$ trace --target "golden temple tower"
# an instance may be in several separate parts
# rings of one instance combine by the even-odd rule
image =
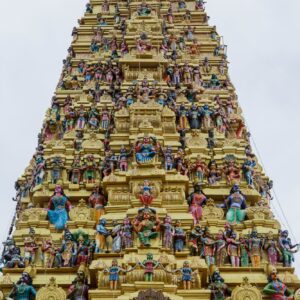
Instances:
[[[270,207],[272,183],[264,172],[251,148],[248,132],[228,72],[226,48],[215,27],[209,25],[204,0],[152,1],[131,1],[91,0],[86,6],[86,13],[72,33],[73,41],[63,65],[63,70],[40,134],[36,151],[29,165],[16,184],[17,211],[2,255],[3,275],[0,279],[0,297],[25,300],[36,294],[36,299],[108,299],[131,300],[154,299],[217,299],[289,299],[279,295],[300,299],[300,281],[294,273],[292,262],[299,245],[292,245],[287,232],[274,217]]]

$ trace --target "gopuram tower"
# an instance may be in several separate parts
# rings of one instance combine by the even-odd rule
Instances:
[[[300,299],[300,281],[294,273],[293,256],[298,250],[298,245],[293,244],[288,233],[275,218],[270,208],[272,183],[264,172],[251,148],[249,136],[235,90],[228,73],[226,48],[215,27],[209,25],[203,0],[151,1],[137,1],[91,0],[86,6],[86,12],[72,32],[73,40],[63,64],[63,70],[39,135],[36,151],[28,167],[16,183],[16,213],[2,253],[2,274],[0,281],[0,299],[77,300],[115,299],[122,300],[186,300],[212,299],[219,300]]]

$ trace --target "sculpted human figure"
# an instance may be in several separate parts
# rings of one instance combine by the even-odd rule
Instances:
[[[160,266],[160,263],[157,261],[153,259],[153,254],[149,253],[147,255],[147,259],[142,262],[139,263],[142,268],[144,268],[145,272],[144,270],[145,281],[151,282],[152,281],[153,281],[154,270],[159,266]]]
[[[93,208],[94,210],[94,221],[98,223],[98,222],[101,217],[105,212],[105,206],[107,202],[107,200],[100,186],[96,185],[92,193],[89,197],[88,202],[89,202],[89,206]]]
[[[135,144],[136,159],[138,163],[143,163],[148,162],[152,160],[156,154],[156,150],[154,146],[152,145],[150,137],[144,136],[142,143],[141,141],[137,141],[136,146]]]
[[[21,277],[17,283],[16,284],[15,283],[13,288],[9,294],[7,299],[25,300],[29,300],[36,296],[36,291],[34,287],[32,285],[32,279],[30,275],[26,272],[23,272]]]
[[[110,232],[106,227],[107,222],[106,219],[103,218],[98,220],[100,221],[96,227],[96,247],[95,252],[97,253],[101,253],[105,251],[105,247],[107,251],[107,238],[110,234]]]
[[[219,270],[215,270],[211,277],[210,283],[208,287],[211,291],[212,295],[211,298],[213,300],[225,300],[227,296],[229,296],[231,295],[231,291],[229,287],[226,285],[224,280],[221,276]]]
[[[184,230],[181,226],[181,222],[180,220],[176,220],[174,230],[174,234],[173,232],[174,238],[174,250],[179,252],[183,251],[185,245],[186,239],[186,234]]]
[[[70,202],[69,202],[67,197],[64,193],[61,185],[56,185],[54,193],[51,197],[50,200],[48,207],[48,216],[50,223],[54,225],[56,229],[60,230],[64,229],[68,220],[68,211],[70,210],[71,206]]]
[[[294,260],[294,253],[296,253],[299,249],[299,244],[297,244],[293,245],[290,238],[289,239],[289,234],[287,230],[283,230],[280,235],[279,242],[280,249],[282,253],[283,257],[283,266],[287,267],[291,267]]]
[[[170,216],[166,216],[162,225],[161,226],[163,229],[163,246],[166,248],[172,249],[173,245],[173,242],[174,228],[172,225],[172,219]]]
[[[267,236],[265,240],[263,245],[263,249],[267,251],[268,259],[270,264],[274,266],[276,266],[280,255],[281,255],[281,252],[279,248],[279,245],[276,239],[274,239],[273,233],[274,232],[270,231]]]
[[[71,285],[68,290],[67,297],[68,300],[88,300],[88,295],[89,287],[87,283],[87,278],[84,272],[85,271],[79,270],[82,268],[79,268],[76,278],[73,281]]]
[[[224,265],[225,264],[225,260],[227,257],[227,246],[225,238],[224,240],[224,235],[222,230],[220,230],[217,235],[216,237],[215,244],[215,257],[216,265],[219,267]]]
[[[261,257],[262,243],[262,239],[258,237],[258,233],[256,229],[254,228],[251,233],[249,240],[249,253],[251,261],[252,267],[260,267],[261,263]]]

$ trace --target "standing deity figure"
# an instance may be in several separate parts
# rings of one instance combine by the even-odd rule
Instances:
[[[224,234],[222,230],[220,230],[217,235],[216,237],[215,244],[215,257],[216,265],[219,267],[223,266],[228,255],[227,250],[226,244],[226,240],[224,238]]]
[[[281,253],[278,243],[276,239],[274,239],[273,233],[274,232],[270,231],[267,236],[264,242],[263,249],[267,251],[268,259],[269,263],[274,266],[276,266],[280,255]]]
[[[240,170],[236,165],[234,159],[231,159],[226,162],[226,166],[224,168],[224,173],[226,177],[227,184],[231,186],[234,181],[239,181],[241,177],[240,174]]]
[[[213,124],[212,119],[214,115],[214,111],[210,109],[208,105],[206,103],[201,109],[200,111],[202,120],[202,125],[203,129],[207,131],[212,128]]]
[[[173,237],[174,235],[174,251],[178,251],[179,252],[183,251],[186,241],[186,234],[184,230],[181,226],[181,222],[180,220],[176,220],[174,230]]]
[[[283,257],[283,266],[286,267],[291,267],[294,260],[294,253],[298,252],[299,248],[299,244],[297,244],[293,245],[290,238],[289,239],[289,234],[287,230],[283,230],[285,231],[282,231],[279,239],[279,243],[280,249],[282,253]]]
[[[83,106],[81,106],[78,112],[78,117],[76,126],[76,130],[80,130],[80,131],[84,130],[84,129],[86,122],[86,113]]]
[[[193,256],[201,256],[203,253],[203,245],[201,241],[201,239],[203,236],[204,232],[199,225],[196,225],[192,230],[190,234],[189,239],[190,255]]]
[[[223,300],[227,299],[228,298],[226,297],[231,295],[231,291],[227,285],[225,284],[224,280],[221,276],[218,270],[215,270],[212,274],[210,282],[211,281],[208,287],[211,291],[211,299],[214,300]]]
[[[123,222],[121,234],[122,246],[123,250],[124,249],[132,248],[133,246],[133,227],[129,218],[127,217],[126,217]]]
[[[126,272],[130,272],[135,268],[131,268],[128,270],[126,270],[122,268],[118,265],[118,261],[115,259],[113,259],[112,262],[111,267],[104,269],[104,272],[109,274],[109,279],[110,289],[113,290],[117,290],[117,288],[119,280],[119,273],[121,272],[128,273]]]
[[[95,186],[93,191],[88,200],[89,204],[89,206],[93,208],[94,210],[94,220],[97,224],[101,217],[105,212],[105,205],[107,204],[107,200],[103,193],[103,191],[101,187],[97,185],[98,186]]]
[[[113,240],[112,243],[112,252],[116,253],[120,253],[122,249],[122,225],[117,222],[119,221],[113,220],[112,225],[113,227],[111,231],[111,236]]]
[[[144,184],[140,187],[141,192],[139,196],[140,201],[143,205],[148,206],[150,206],[153,200],[152,191],[152,187],[150,185],[150,181],[148,180],[144,180]]]
[[[26,237],[24,241],[24,257],[25,267],[26,267],[30,264],[34,264],[36,259],[36,253],[39,247],[36,242],[33,236],[30,237]]]
[[[138,140],[135,146],[136,158],[137,163],[144,163],[148,162],[152,160],[156,154],[156,150],[154,146],[152,145],[150,137],[145,136],[142,142]]]
[[[58,156],[52,158],[51,163],[50,162],[52,168],[51,171],[51,183],[55,184],[61,179],[63,164],[62,158]]]
[[[82,265],[78,270],[76,278],[73,281],[71,285],[68,290],[67,297],[68,300],[88,300],[88,295],[89,287],[87,283],[87,277],[85,273],[82,269],[83,269]]]
[[[215,185],[222,179],[221,172],[218,168],[217,164],[215,160],[212,160],[208,165],[208,169],[207,173],[208,183],[211,185]]]
[[[171,146],[167,146],[167,148],[164,152],[163,150],[164,160],[164,162],[165,170],[168,171],[172,170],[174,166],[174,157],[172,152],[172,148]]]
[[[152,220],[153,218],[151,216],[149,211],[145,210],[143,213],[143,216],[141,221],[137,220],[135,220],[134,225],[134,227],[138,235],[141,245],[145,247],[150,247],[151,245],[151,239],[155,239],[158,235],[158,232],[160,228],[160,221],[156,216],[156,220]]]
[[[128,154],[127,150],[123,144],[120,149],[120,153],[118,158],[118,162],[120,170],[125,172],[128,171],[128,158],[131,154],[131,150]]]
[[[277,277],[277,271],[275,270],[274,269],[268,277],[268,284],[264,287],[263,292],[264,294],[269,295],[270,295],[272,300],[292,300],[294,299],[292,291],[288,289],[286,285]]]
[[[90,243],[87,235],[85,234],[79,234],[78,238],[77,239],[77,254],[76,265],[78,266],[83,265],[87,266],[88,262],[89,264],[90,254],[90,249],[89,245]]]
[[[185,129],[187,128],[188,124],[188,111],[182,103],[177,111],[178,120],[180,128]]]
[[[211,265],[215,265],[215,245],[216,241],[213,238],[208,228],[206,228],[203,237],[200,237],[200,239],[203,244],[203,254],[205,258],[207,266],[210,267]]]
[[[10,292],[7,299],[25,300],[29,300],[36,297],[36,291],[35,289],[32,285],[32,279],[30,275],[26,272],[24,270],[21,277],[16,284],[14,284],[13,288]]]
[[[91,129],[95,129],[95,131],[98,127],[99,123],[99,113],[97,109],[94,104],[91,107],[90,111],[88,113],[88,123]]]
[[[108,107],[104,106],[103,109],[100,114],[101,126],[101,127],[104,131],[107,130],[108,130],[110,123],[110,113],[107,108]]]
[[[188,261],[184,261],[183,263],[183,267],[179,269],[174,270],[174,273],[179,272],[182,274],[182,278],[181,278],[183,285],[183,289],[185,290],[189,290],[191,289],[191,285],[193,273],[192,269],[189,262]]]
[[[242,166],[242,171],[245,179],[249,187],[255,188],[254,187],[254,178],[253,180],[254,172],[254,168],[256,165],[256,163],[254,159],[251,159],[247,158]]]
[[[231,266],[234,267],[239,267],[240,265],[241,250],[240,249],[240,243],[237,239],[237,234],[234,232],[233,232],[230,237],[226,239],[228,245],[227,247],[227,251],[230,258]]]
[[[172,249],[173,245],[173,242],[174,228],[172,225],[172,219],[170,216],[166,216],[164,220],[164,222],[161,226],[163,229],[163,245],[165,248]]]
[[[192,168],[194,172],[196,178],[199,182],[203,182],[205,175],[207,175],[208,171],[208,169],[206,163],[202,160],[201,155],[198,155],[195,162],[192,166]]]
[[[248,267],[249,265],[249,249],[248,240],[242,235],[244,234],[240,234],[239,236],[240,250],[240,261],[241,267]]]
[[[55,256],[55,248],[51,239],[46,239],[43,243],[41,248],[43,255],[42,253],[42,257],[43,265],[44,269],[51,268],[53,267]]]
[[[97,164],[95,160],[94,155],[90,154],[86,157],[83,167],[84,173],[84,181],[88,183],[94,183],[96,178],[96,176]]]
[[[194,192],[189,195],[187,200],[190,208],[190,213],[192,214],[194,221],[194,225],[198,224],[202,217],[202,215],[203,211],[202,206],[205,205],[207,198],[204,194],[201,189],[201,184],[202,183],[198,182],[194,185]]]
[[[64,237],[60,251],[56,254],[56,262],[59,266],[68,267],[73,267],[76,265],[77,255],[77,244],[72,233],[67,229],[65,229]]]
[[[160,263],[157,261],[153,259],[153,254],[149,253],[147,255],[147,259],[142,262],[139,263],[142,268],[144,268],[145,271],[144,272],[145,281],[149,282],[153,281],[154,270],[159,266],[160,266]]]
[[[196,105],[193,104],[190,109],[188,113],[189,123],[191,129],[200,129],[201,125],[201,121],[200,120],[201,114],[198,109]]]
[[[260,267],[261,265],[261,257],[262,243],[262,239],[258,237],[258,233],[256,229],[254,228],[251,233],[250,235],[249,242],[249,253],[251,261],[252,267]]]
[[[48,216],[50,223],[54,225],[57,230],[61,230],[64,229],[68,220],[68,211],[70,210],[71,206],[70,202],[69,202],[67,197],[64,193],[61,185],[56,185],[54,193],[51,197],[50,200],[48,207]]]
[[[246,214],[246,200],[244,196],[240,190],[239,186],[236,183],[231,189],[230,194],[227,198],[224,204],[220,205],[220,207],[229,209],[228,210],[226,216],[226,220],[231,224],[239,224],[244,221]]]
[[[101,253],[105,251],[105,247],[107,251],[107,238],[110,234],[110,232],[106,227],[107,222],[106,219],[99,219],[99,222],[97,226],[96,227],[96,239],[95,237],[96,243],[96,247],[95,252],[97,253]]]

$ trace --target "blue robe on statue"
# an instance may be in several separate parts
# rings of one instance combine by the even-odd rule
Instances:
[[[140,147],[139,151],[136,154],[136,158],[137,162],[142,163],[146,162],[151,161],[153,157],[154,157],[156,153],[152,145],[150,144],[142,144]]]
[[[48,210],[48,217],[50,221],[51,224],[54,224],[55,228],[59,230],[63,230],[68,220],[68,215],[67,211],[66,206],[68,200],[66,196],[53,196],[51,199],[51,207],[55,208],[52,210]]]

